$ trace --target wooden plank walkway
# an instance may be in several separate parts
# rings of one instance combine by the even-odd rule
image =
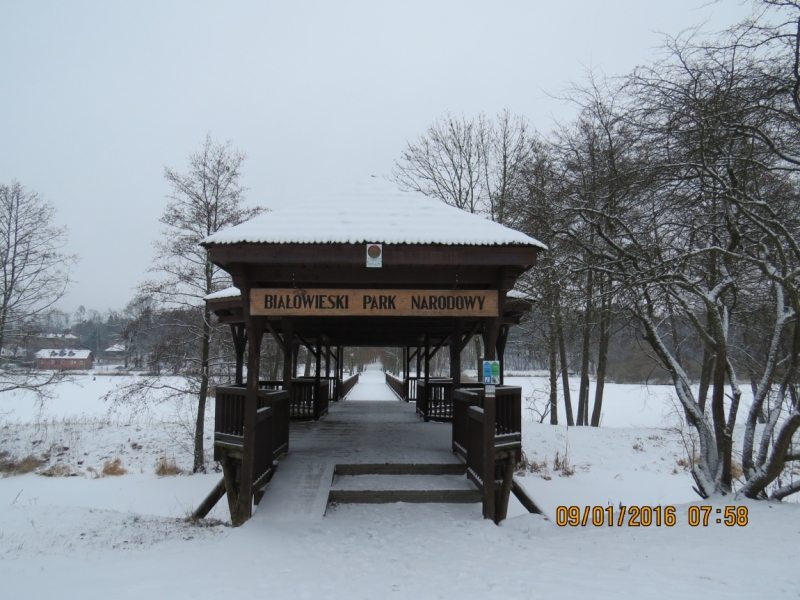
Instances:
[[[425,423],[415,413],[415,405],[396,400],[392,402],[381,399],[374,401],[346,401],[330,404],[329,414],[317,422],[292,423],[290,433],[290,453],[283,458],[252,519],[251,524],[276,520],[318,520],[324,516],[336,464],[462,464],[451,450],[451,424]],[[383,399],[387,393],[396,398],[384,382],[384,389],[372,387]],[[382,379],[383,373],[365,373],[368,384],[379,374]],[[364,384],[359,382],[353,392]]]

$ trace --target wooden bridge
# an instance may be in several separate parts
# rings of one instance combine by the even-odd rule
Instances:
[[[505,518],[515,462],[519,457],[521,434],[520,389],[502,386],[502,360],[508,332],[531,305],[508,294],[519,276],[534,265],[542,244],[530,237],[420,195],[387,190],[384,184],[361,192],[325,198],[302,205],[286,205],[249,222],[211,236],[203,242],[213,262],[231,275],[235,287],[207,297],[207,306],[221,322],[230,324],[236,355],[236,381],[217,389],[215,458],[222,463],[225,477],[195,514],[200,514],[226,493],[234,525],[242,524],[253,515],[253,501],[259,503],[259,513],[276,483],[263,487],[276,474],[276,457],[286,454],[278,471],[301,460],[296,445],[313,447],[316,442],[294,441],[293,430],[320,437],[320,452],[351,454],[351,446],[362,442],[331,434],[330,440],[340,440],[337,451],[322,433],[338,419],[356,419],[359,411],[385,417],[391,429],[401,416],[415,432],[448,429],[450,442],[435,443],[435,452],[449,452],[445,462],[422,461],[427,467],[411,467],[403,461],[365,471],[365,464],[318,462],[314,477],[325,479],[321,464],[344,477],[382,477],[394,468],[395,476],[426,477],[424,470],[438,464],[447,472],[429,476],[454,476],[459,468],[475,488],[440,490],[440,497],[480,498],[484,516],[497,522]],[[343,377],[343,348],[350,346],[402,347],[403,373],[385,380],[400,401],[376,409],[342,400],[357,380]],[[501,361],[501,381],[495,397],[461,381],[461,353],[474,335],[482,336],[485,359]],[[259,380],[261,338],[268,332],[284,352],[283,378],[279,381]],[[301,344],[312,353],[316,361],[314,378],[296,378],[297,355]],[[443,347],[449,350],[450,378],[438,379],[430,377],[430,361]],[[338,502],[380,489],[329,489]],[[294,419],[305,419],[314,424],[296,425]]]

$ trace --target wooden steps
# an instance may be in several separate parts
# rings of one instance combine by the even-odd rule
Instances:
[[[369,504],[402,502],[415,503],[480,503],[482,498],[480,491],[465,477],[466,467],[460,463],[445,463],[441,464],[342,464],[336,465],[333,481],[329,494],[328,503],[358,503]]]
[[[336,464],[334,474],[336,476],[379,475],[466,475],[466,464],[459,462],[452,463],[387,463],[365,464]]]

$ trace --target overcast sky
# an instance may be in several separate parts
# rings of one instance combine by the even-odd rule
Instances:
[[[229,140],[248,156],[242,173],[249,203],[267,206],[342,187],[371,175],[387,175],[405,145],[447,110],[467,115],[494,114],[507,108],[528,118],[539,130],[549,130],[556,119],[569,119],[570,110],[549,96],[582,77],[588,67],[619,75],[654,56],[662,32],[673,34],[707,19],[709,28],[719,28],[737,20],[750,9],[736,0],[594,0],[330,2],[38,2],[30,0],[0,0],[0,182],[15,180],[39,192],[58,209],[58,222],[69,226],[69,250],[81,257],[70,292],[60,305],[63,310],[123,308],[147,273],[168,188],[163,179],[164,165],[184,170],[188,154],[198,149],[208,131],[218,140]]]

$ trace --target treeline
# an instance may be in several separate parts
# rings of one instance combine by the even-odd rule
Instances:
[[[787,462],[797,459],[795,435],[800,424],[797,398],[800,357],[800,289],[800,186],[800,3],[758,2],[753,17],[717,35],[695,30],[665,42],[661,59],[620,77],[606,78],[593,73],[562,96],[576,108],[577,117],[547,133],[537,132],[521,117],[505,111],[496,118],[445,115],[405,149],[393,173],[400,184],[533,235],[550,247],[520,285],[536,307],[527,326],[531,341],[546,351],[551,387],[551,422],[556,422],[559,383],[569,425],[599,425],[612,338],[639,346],[673,383],[687,421],[696,429],[698,448],[693,473],[701,496],[732,490],[733,433],[745,387],[749,393],[740,455],[744,471],[743,494],[761,497],[773,483],[772,496],[779,498],[800,489],[800,481],[785,479]],[[565,374],[573,367],[580,379],[577,397],[571,397]],[[593,364],[597,383],[591,398],[589,379]]]

